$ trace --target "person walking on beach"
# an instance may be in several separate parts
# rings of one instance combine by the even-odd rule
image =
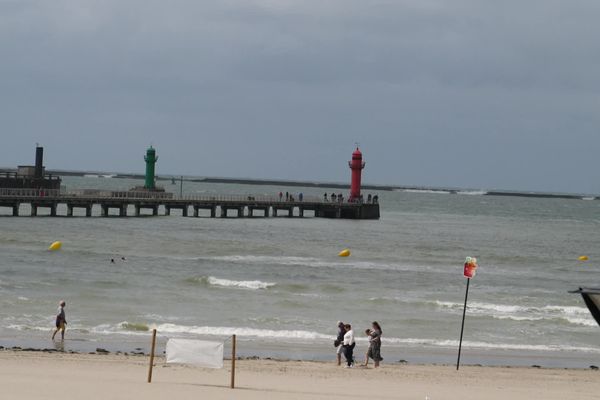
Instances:
[[[374,321],[372,324],[372,328],[367,330],[366,332],[369,337],[369,347],[366,354],[365,362],[363,366],[367,367],[369,358],[373,359],[375,368],[378,368],[380,363],[383,359],[380,352],[381,350],[381,340],[382,330],[378,322]]]
[[[64,342],[65,327],[67,323],[64,308],[66,306],[66,302],[62,299],[59,304],[59,306],[56,317],[56,323],[55,321],[56,328],[52,336],[52,340],[54,340],[55,336],[60,329],[61,332],[61,340],[63,340]]]
[[[336,349],[337,365],[340,366],[341,364],[341,357],[343,350],[343,346],[344,336],[346,332],[344,323],[340,321],[338,321],[338,331],[336,340],[334,342]]]
[[[346,332],[344,335],[343,345],[344,355],[346,359],[347,364],[346,368],[352,368],[354,364],[354,359],[353,352],[355,345],[354,332],[350,324],[346,324],[345,327]]]

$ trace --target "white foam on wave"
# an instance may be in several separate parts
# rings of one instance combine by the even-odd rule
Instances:
[[[485,195],[489,192],[481,190],[476,190],[470,191],[466,190],[464,191],[458,191],[457,194],[462,195],[476,195],[474,196],[481,195]]]
[[[332,339],[333,335],[327,335],[312,331],[296,330],[278,330],[260,329],[244,327],[240,328],[234,327],[221,327],[199,326],[186,326],[166,323],[157,326],[157,330],[164,333],[181,334],[193,334],[211,336],[230,336],[234,334],[241,337],[263,338],[274,339],[285,339],[283,340],[294,339],[299,340]]]
[[[339,261],[331,259],[322,259],[314,257],[303,257],[289,256],[285,257],[271,256],[241,255],[230,255],[226,256],[200,257],[196,260],[203,260],[244,264],[271,265],[299,266],[317,268],[342,268],[346,269],[351,268],[373,270],[421,271],[428,267],[412,265],[391,264],[363,261],[353,261],[349,260]]]
[[[521,350],[551,352],[560,351],[585,352],[600,353],[600,348],[596,348],[564,345],[535,345],[527,344],[505,343],[494,343],[474,341],[463,341],[463,347],[492,350]],[[458,340],[439,340],[431,339],[409,338],[388,338],[382,337],[382,344],[390,344],[416,346],[429,346],[453,348],[458,347]]]
[[[421,189],[400,189],[400,191],[410,193],[417,193],[436,194],[448,194],[452,193],[450,191],[442,190]]]
[[[226,337],[236,334],[241,340],[246,339],[288,342],[293,341],[323,344],[334,339],[334,336],[313,331],[299,330],[279,330],[261,329],[244,327],[187,326],[167,323],[156,326],[158,332],[171,336],[188,337],[192,335]],[[510,350],[547,351],[563,351],[600,353],[600,348],[583,347],[564,345],[542,345],[507,343],[494,343],[475,341],[462,341],[465,347],[487,350]],[[399,347],[409,346],[413,347],[424,346],[448,348],[454,348],[458,346],[458,340],[414,338],[399,338],[382,336],[382,342],[384,346]],[[144,335],[148,333],[122,329],[122,323],[115,326],[99,326],[92,330],[97,333],[119,333],[129,335]],[[364,346],[367,340],[359,336],[356,341]]]
[[[498,319],[508,319],[518,321],[529,321],[552,320],[560,319],[576,325],[593,326],[597,326],[586,307],[565,306],[551,305],[540,307],[528,306],[495,304],[476,302],[472,302],[467,305],[469,313],[477,315],[488,316]],[[433,302],[440,308],[458,312],[462,311],[463,304],[459,303],[439,301]]]
[[[240,288],[256,290],[262,289],[266,289],[276,285],[276,283],[268,282],[263,282],[258,280],[248,281],[241,281],[231,280],[213,277],[209,276],[207,279],[208,284],[215,286],[228,287]]]

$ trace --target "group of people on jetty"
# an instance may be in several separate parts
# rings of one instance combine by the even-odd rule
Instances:
[[[337,365],[341,366],[341,357],[343,353],[346,360],[346,368],[353,368],[355,361],[354,356],[355,340],[354,331],[351,325],[338,321],[338,333],[333,345],[336,347]],[[379,363],[384,359],[381,356],[381,342],[382,330],[380,325],[377,321],[373,321],[371,328],[365,330],[365,334],[368,338],[369,346],[365,355],[365,362],[360,366],[367,367],[370,358],[373,360],[375,369],[379,367]]]

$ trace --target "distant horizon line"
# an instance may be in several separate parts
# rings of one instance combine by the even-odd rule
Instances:
[[[436,193],[463,194],[476,194],[496,196],[550,198],[577,199],[600,200],[600,195],[594,194],[563,192],[529,191],[510,189],[496,189],[432,186],[377,184],[366,183],[362,185],[362,189],[369,190],[394,191],[418,191]],[[350,187],[349,183],[317,181],[290,180],[284,179],[249,178],[221,177],[215,177],[174,174],[157,174],[156,179],[161,181],[180,180],[182,176],[186,182],[225,183],[234,183],[238,184],[280,186],[346,189]],[[94,175],[120,179],[145,179],[145,174],[99,171],[49,169],[45,173],[56,175],[85,177],[85,175]],[[0,168],[0,172],[14,172],[16,168]]]

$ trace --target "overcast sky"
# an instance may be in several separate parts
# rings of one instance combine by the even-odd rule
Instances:
[[[366,161],[363,181],[377,183],[600,193],[600,1],[587,1],[343,0],[204,0],[200,1],[104,0],[42,1],[0,0],[0,167],[33,163],[35,142],[45,146],[47,168],[144,172],[143,156],[149,144],[156,146],[159,157],[157,173],[346,182],[350,175],[348,164],[355,142],[359,142]]]

